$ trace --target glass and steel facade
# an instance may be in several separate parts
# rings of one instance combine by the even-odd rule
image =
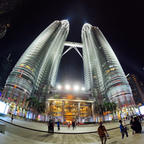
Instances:
[[[44,30],[32,43],[27,49],[16,64],[9,76],[6,82],[5,87],[3,94],[4,98],[17,98],[17,102],[24,102],[27,97],[33,96],[37,96],[40,101],[46,102],[49,96],[53,96],[52,90],[56,88],[56,79],[61,58],[62,58],[63,54],[64,45],[69,31],[69,23],[66,19],[61,21],[55,21]],[[103,103],[104,99],[107,99],[118,104],[122,106],[126,104],[133,104],[133,99],[130,87],[122,68],[114,52],[99,28],[86,23],[83,27],[81,32],[82,44],[68,42],[67,45],[71,47],[81,47],[83,53],[82,57],[84,66],[84,76],[86,93],[90,93],[88,97],[93,97],[93,100],[99,104]]]
[[[6,82],[5,89],[5,97],[15,97],[18,90],[19,90],[23,91],[20,93],[25,93],[29,96],[28,97],[34,93],[39,90],[42,92],[43,90],[47,90],[48,89],[44,86],[50,87],[50,85],[53,86],[55,85],[56,77],[59,64],[64,46],[65,38],[66,40],[69,30],[69,23],[66,19],[61,21],[55,21],[44,30],[32,43],[27,49],[16,64],[9,76]],[[40,101],[44,100],[44,97],[40,96],[42,97],[39,97]]]
[[[131,89],[125,75],[121,66],[114,52],[104,36],[98,27],[95,27],[89,24],[84,24],[82,31],[83,52],[84,69],[85,77],[85,85],[87,89],[91,89],[94,97],[98,103],[101,103],[104,98],[108,98],[109,100],[120,104],[120,105],[131,104],[133,103],[133,99]]]

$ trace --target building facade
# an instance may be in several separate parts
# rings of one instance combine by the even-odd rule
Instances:
[[[121,66],[114,52],[104,36],[98,27],[95,27],[91,25],[86,23],[83,27],[82,30],[83,54],[84,67],[85,81],[86,89],[91,89],[94,97],[96,99],[97,103],[102,103],[103,99],[107,99],[108,98],[111,102],[115,102],[120,105],[122,106],[126,104],[129,105],[133,104],[133,98],[132,94],[131,89],[125,75]]]
[[[117,103],[121,107],[128,105],[134,105],[131,89],[121,66],[114,52],[104,36],[97,26],[95,27],[89,24],[84,24],[81,32],[82,44],[68,42],[67,45],[70,46],[69,50],[73,48],[79,53],[83,60],[84,68],[84,76],[86,93],[89,93],[89,98],[85,101],[80,102],[73,99],[67,100],[61,100],[51,99],[54,95],[52,90],[56,90],[56,79],[61,58],[64,54],[63,53],[64,46],[69,30],[69,23],[67,20],[55,21],[44,30],[32,43],[27,49],[16,64],[9,76],[6,82],[5,87],[3,93],[3,99],[15,100],[16,104],[21,104],[22,108],[27,98],[31,96],[37,97],[40,102],[46,102],[47,113],[53,113],[56,115],[61,116],[54,111],[58,108],[55,105],[55,100],[60,108],[60,112],[63,116],[69,116],[63,112],[71,113],[73,116],[72,111],[75,111],[77,116],[82,114],[83,110],[87,110],[84,114],[92,117],[94,112],[94,103],[102,105],[104,101],[108,101]],[[81,55],[78,51],[77,47],[81,47],[83,54]],[[89,102],[90,99],[94,102]],[[52,104],[52,107],[48,106]],[[71,104],[71,107],[67,106]]]
[[[6,82],[5,87],[3,94],[4,97],[7,98],[9,97],[13,99],[19,97],[21,101],[33,95],[38,91],[41,91],[41,93],[46,90],[48,91],[49,87],[55,85],[56,76],[63,49],[65,40],[68,34],[69,30],[69,25],[68,21],[64,20],[62,21],[55,21],[44,30],[32,43],[26,50],[21,57],[14,67],[9,76]],[[39,97],[39,101],[44,101],[45,97],[45,96],[41,95],[41,97]]]
[[[140,82],[136,76],[137,75],[131,74],[129,74],[127,78],[129,83],[132,90],[134,100],[137,106],[139,104],[144,104],[144,86],[142,82]]]

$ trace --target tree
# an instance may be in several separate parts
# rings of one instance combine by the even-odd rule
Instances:
[[[37,105],[36,109],[39,114],[46,112],[45,111],[45,103],[39,102]]]
[[[109,111],[113,113],[113,117],[114,119],[114,114],[116,111],[117,106],[116,103],[112,102],[104,102],[104,104],[103,104],[105,108],[106,111]]]
[[[30,97],[25,101],[28,102],[28,106],[27,106],[29,111],[32,111],[32,119],[34,119],[34,113],[36,113],[36,110],[35,109],[38,102],[36,97]],[[29,116],[28,115],[28,117],[29,117]]]
[[[95,102],[95,109],[94,110],[97,115],[97,120],[98,122],[98,117],[101,119],[102,118],[104,122],[104,117],[103,112],[104,114],[105,109],[104,105],[100,104],[96,101]]]
[[[111,103],[112,107],[113,119],[114,117],[115,112],[116,114],[117,104],[113,102]]]
[[[45,103],[39,102],[37,98],[35,97],[31,97],[26,100],[28,102],[28,106],[29,110],[32,110],[33,112],[33,117],[35,113],[36,117],[36,118],[39,116],[37,115],[45,112]]]

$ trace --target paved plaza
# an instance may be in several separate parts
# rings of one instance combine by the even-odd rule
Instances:
[[[56,134],[47,133],[47,125],[46,123],[32,122],[16,119],[15,118],[12,125],[10,122],[10,118],[8,117],[0,117],[0,121],[4,123],[6,126],[6,130],[5,134],[0,133],[0,144],[27,144],[77,144],[100,144],[100,141],[98,135],[96,131],[97,129],[97,125],[92,124],[79,126],[74,130],[68,128],[64,126],[61,126],[60,134],[54,133]],[[132,135],[132,132],[130,128],[129,131],[129,137],[122,140],[119,128],[116,127],[120,126],[118,122],[111,123],[113,122],[110,123],[106,123],[103,125],[105,125],[107,129],[115,128],[117,128],[116,129],[110,130],[108,132],[110,136],[107,142],[107,144],[143,144],[144,140],[144,132],[142,134],[138,134]],[[33,130],[22,128],[24,127],[34,129],[36,130]],[[57,132],[57,127],[55,127],[55,132]],[[65,133],[74,133],[72,134],[63,134]],[[128,121],[125,123],[129,123]],[[93,133],[88,133],[91,132]],[[144,126],[143,129],[144,130]]]
[[[58,131],[56,123],[55,126],[54,131],[57,133],[83,133],[96,132],[97,130],[98,124],[93,124],[81,125],[76,127],[74,131],[71,126],[69,129],[66,125],[61,125],[60,131]],[[12,124],[28,128],[36,130],[41,130],[39,131],[47,132],[48,130],[47,123],[35,122],[29,121],[25,121],[21,119],[14,119]],[[110,123],[105,123],[106,128],[108,129],[112,129],[118,127],[119,127],[119,123],[117,122],[112,122],[114,123],[108,122]],[[11,118],[9,117],[0,117],[0,119],[5,121],[11,123]],[[126,121],[126,124],[130,123],[128,122],[130,121]]]

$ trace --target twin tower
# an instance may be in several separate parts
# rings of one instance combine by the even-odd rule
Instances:
[[[45,101],[46,95],[48,95],[51,88],[54,88],[56,84],[56,79],[60,62],[62,57],[63,53],[64,46],[69,32],[69,23],[66,19],[61,21],[55,21],[46,28],[32,43],[26,50],[16,64],[9,76],[6,82],[5,88],[3,94],[5,98],[16,98],[22,102],[27,98],[31,96],[39,96],[40,101]],[[110,100],[122,105],[127,104],[133,104],[133,99],[130,87],[127,81],[126,77],[120,64],[117,58],[109,44],[102,33],[98,28],[87,23],[83,25],[81,34],[82,42],[82,54],[84,69],[84,73],[85,89],[90,92],[95,101],[99,103],[104,99]]]

